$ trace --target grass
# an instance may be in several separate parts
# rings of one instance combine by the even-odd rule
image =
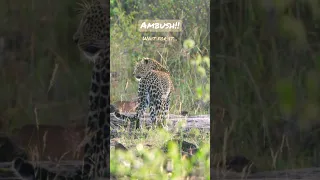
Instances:
[[[42,125],[41,124],[66,126],[73,123],[84,124],[86,120],[89,84],[91,77],[91,65],[83,57],[72,40],[72,36],[78,26],[79,20],[76,13],[76,0],[60,2],[27,0],[29,1],[0,1],[0,19],[4,19],[0,24],[0,41],[4,40],[4,47],[0,47],[0,77],[0,101],[0,118],[4,125],[2,129],[10,134],[13,129],[19,128],[26,124]],[[111,72],[120,72],[118,80],[111,82],[111,101],[129,100],[137,96],[137,84],[132,77],[134,62],[144,56],[159,59],[168,66],[171,72],[176,90],[172,96],[170,113],[179,114],[181,110],[187,110],[191,114],[209,114],[209,105],[196,96],[196,89],[199,84],[198,80],[200,76],[191,61],[197,53],[207,57],[209,44],[208,33],[208,8],[203,2],[189,1],[205,11],[203,15],[190,8],[186,8],[184,4],[187,1],[180,1],[176,4],[164,2],[159,8],[156,3],[152,4],[153,14],[148,14],[150,11],[144,7],[145,1],[126,2],[127,3],[137,3],[136,6],[126,5],[134,8],[128,11],[120,4],[114,4],[112,11],[111,46]],[[177,33],[173,34],[178,40],[177,42],[142,42],[142,35],[153,35],[149,33],[142,34],[137,31],[135,21],[148,18],[159,18],[178,19],[185,18],[185,25],[187,29],[181,34]],[[157,136],[158,131],[143,133],[134,132],[139,136],[135,139],[128,135],[120,137],[121,142],[131,148],[140,143],[149,143],[156,149],[163,145],[162,139]],[[36,147],[29,145],[31,159],[37,161],[41,154],[48,146],[49,141],[45,135],[36,139],[45,146]],[[208,144],[209,134],[203,135],[195,130],[186,138],[182,138],[199,145],[200,140]],[[195,40],[195,47],[188,49],[183,48],[183,41],[189,38]],[[166,10],[172,8],[184,9],[185,15],[171,11],[169,17]],[[196,21],[195,17],[203,20],[200,27],[194,27],[192,22]],[[166,135],[168,140],[177,135]],[[167,155],[161,153],[162,161]],[[118,3],[122,1],[113,1],[110,3]],[[182,159],[181,155],[176,157]]]
[[[318,84],[315,77],[319,72],[318,64],[319,55],[317,46],[319,42],[318,36],[311,35],[315,28],[313,24],[319,17],[317,13],[313,13],[314,9],[319,9],[319,5],[312,4],[312,9],[308,8],[311,2],[299,2],[289,1],[285,3],[276,3],[272,6],[264,6],[263,1],[231,1],[230,3],[214,4],[212,10],[213,14],[211,21],[215,26],[210,30],[216,32],[213,36],[215,43],[215,58],[212,77],[214,83],[210,85],[214,87],[211,95],[215,100],[211,102],[211,111],[213,115],[213,131],[212,138],[217,146],[211,151],[211,155],[225,156],[241,154],[252,160],[257,165],[259,170],[275,170],[301,168],[320,165],[315,152],[320,149],[314,142],[318,140],[318,118],[319,114],[318,107]]]
[[[1,61],[0,66],[1,70],[0,81],[2,85],[0,89],[0,97],[1,101],[0,110],[0,116],[6,127],[7,130],[21,127],[25,124],[35,123],[36,116],[40,124],[55,124],[64,125],[74,119],[83,124],[83,118],[78,118],[80,111],[86,112],[88,102],[87,93],[89,89],[90,74],[90,65],[84,61],[80,61],[81,57],[79,51],[71,38],[76,29],[78,22],[75,9],[75,1],[70,1],[62,3],[54,3],[49,1],[43,2],[35,2],[31,0],[27,1],[8,2],[3,1],[1,7],[3,7],[1,18],[7,21],[1,21],[1,37],[4,42],[3,52],[0,57]],[[54,81],[50,84],[54,70],[56,70]],[[64,14],[65,18],[61,18]]]
[[[133,70],[135,63],[143,57],[147,57],[156,59],[164,65],[168,66],[175,90],[171,95],[170,114],[179,114],[183,111],[188,111],[189,115],[209,114],[209,104],[206,98],[209,94],[208,92],[209,78],[209,67],[202,63],[202,56],[208,56],[208,39],[202,39],[204,35],[210,33],[206,30],[208,18],[199,21],[200,27],[193,27],[190,22],[194,22],[194,17],[197,12],[191,9],[186,10],[187,14],[184,22],[187,28],[181,34],[177,33],[166,34],[156,33],[141,33],[137,31],[137,22],[142,19],[165,18],[170,19],[181,18],[171,11],[169,17],[165,8],[169,9],[171,5],[177,8],[183,8],[183,1],[179,1],[173,4],[168,1],[157,7],[151,3],[149,8],[153,9],[153,15],[146,15],[142,9],[144,9],[143,1],[136,1],[136,6],[127,6],[136,8],[127,9],[123,8],[126,4],[120,4],[118,0],[111,7],[115,15],[111,17],[111,72],[119,75],[111,81],[111,103],[122,100],[129,101],[137,98],[137,89],[138,83],[133,77]],[[192,160],[186,159],[178,153],[181,149],[177,147],[170,149],[169,152],[163,152],[163,146],[170,140],[174,139],[185,140],[194,144],[204,151],[209,150],[209,132],[203,133],[196,129],[194,129],[187,133],[181,131],[173,132],[167,132],[162,130],[156,129],[149,130],[144,128],[138,131],[132,130],[122,127],[120,131],[121,136],[114,139],[127,147],[128,151],[124,152],[116,150],[111,150],[111,171],[114,176],[125,178],[154,179],[155,177],[160,178],[184,178],[197,175],[201,178],[210,179],[208,157],[200,153],[194,156]],[[174,42],[150,41],[143,41],[142,36],[173,36],[179,36]],[[165,170],[168,157],[173,161],[173,171],[169,173]],[[197,55],[200,55],[197,61],[201,61],[198,66],[194,64]],[[203,67],[204,75],[198,72],[199,67]],[[193,2],[198,6],[202,7],[204,4]],[[198,167],[204,168],[197,172]],[[205,166],[199,164],[199,162],[205,164]]]
[[[137,24],[138,20],[143,19],[145,15],[137,14],[137,10],[132,9],[130,14],[126,14],[122,8],[122,4],[115,4],[113,9],[117,9],[116,13],[111,19],[111,72],[119,72],[119,77],[111,83],[111,103],[116,101],[125,100],[131,100],[137,97],[137,83],[132,76],[134,64],[142,57],[150,57],[158,60],[163,64],[169,67],[170,72],[175,89],[172,95],[170,111],[171,113],[180,114],[181,110],[187,111],[191,114],[208,114],[209,109],[208,105],[199,109],[197,107],[201,101],[195,96],[198,79],[201,79],[196,68],[190,63],[196,54],[207,55],[210,53],[205,49],[209,43],[208,44],[208,39],[204,40],[200,38],[209,32],[205,31],[207,18],[200,23],[204,26],[202,27],[191,27],[187,19],[192,17],[194,12],[190,9],[187,10],[189,14],[185,23],[188,28],[182,32],[189,35],[196,43],[192,48],[183,48],[183,41],[186,39],[180,38],[173,42],[151,41],[143,41],[141,36],[171,36],[168,34],[161,34],[141,33],[137,31]],[[165,15],[165,11],[159,10],[158,14],[147,18],[154,18]],[[179,1],[176,5],[180,7],[183,3]],[[170,19],[179,17],[172,15]],[[208,77],[206,81],[207,85],[209,82]],[[202,6],[201,2],[198,6]],[[138,8],[141,8],[138,4]],[[159,7],[160,9],[165,7]],[[178,34],[173,34],[177,36]]]
[[[223,157],[240,154],[254,161],[260,170],[274,170],[319,166],[318,124],[319,108],[318,96],[319,86],[318,82],[319,68],[318,31],[316,24],[319,17],[317,1],[300,2],[286,1],[275,6],[276,18],[260,5],[261,1],[247,0],[229,1],[221,4],[211,0],[213,16],[208,19],[208,1],[183,0],[179,1],[158,0],[146,6],[146,0],[138,1],[111,1],[112,24],[111,35],[111,72],[121,72],[116,80],[111,83],[111,102],[134,99],[137,91],[137,84],[132,77],[134,62],[145,55],[157,59],[170,68],[176,90],[173,94],[170,113],[178,113],[182,110],[187,110],[191,114],[212,114],[212,137],[214,147],[211,151],[211,157]],[[86,117],[91,65],[83,59],[71,38],[79,22],[75,12],[75,0],[60,2],[27,0],[29,1],[0,1],[0,28],[0,40],[6,43],[0,54],[0,116],[6,131],[31,123],[65,125],[74,120],[79,123],[84,123]],[[176,42],[154,42],[142,41],[142,36],[155,35],[151,33],[142,34],[137,31],[136,20],[149,19],[183,19],[185,27],[183,33],[162,34],[176,37]],[[211,109],[208,102],[202,103],[197,94],[202,93],[210,78],[202,80],[200,71],[191,63],[196,59],[198,54],[204,57],[209,55],[209,23],[215,27],[210,30],[214,33],[210,51],[214,53],[212,73]],[[154,147],[160,148],[163,141],[155,135],[160,132],[147,132],[135,138],[128,135],[120,136],[120,141],[133,150],[136,144],[150,144]],[[186,48],[182,45],[189,38],[195,42],[193,48]],[[188,133],[188,141],[195,143],[205,141],[207,137],[192,139]],[[208,77],[209,69],[203,64]],[[306,6],[313,7],[311,11]]]
[[[176,90],[172,96],[170,113],[178,113],[182,110],[187,110],[191,114],[212,114],[212,139],[215,145],[210,157],[241,154],[254,161],[260,170],[285,169],[314,166],[318,165],[318,121],[319,111],[317,78],[319,73],[319,61],[318,40],[316,24],[318,17],[317,3],[312,5],[311,15],[304,14],[306,3],[289,1],[283,4],[279,3],[275,8],[277,16],[275,20],[259,5],[260,1],[234,1],[218,4],[213,0],[214,7],[210,10],[215,14],[208,19],[208,1],[171,1],[159,0],[147,6],[144,0],[138,1],[127,1],[122,4],[118,1],[111,1],[112,24],[111,31],[111,72],[120,72],[117,81],[111,82],[111,102],[136,98],[137,84],[132,77],[134,62],[145,55],[157,59],[170,68]],[[29,1],[0,1],[0,20],[0,41],[4,40],[5,45],[0,54],[0,119],[5,124],[3,132],[32,123],[61,125],[65,126],[73,120],[79,123],[85,123],[86,117],[91,66],[80,54],[71,38],[79,22],[76,16],[75,0],[60,2],[27,0]],[[170,34],[178,39],[174,42],[154,42],[142,41],[142,36],[155,35],[151,33],[140,34],[136,27],[136,20],[149,19],[184,19],[185,30],[181,34],[175,33]],[[203,57],[209,55],[209,23],[214,25],[212,46],[214,54],[212,76],[211,110],[208,102],[202,103],[203,99],[197,97],[199,84],[203,90],[209,78],[202,80],[201,75],[192,63],[199,53]],[[153,146],[160,147],[160,143],[151,134],[133,140],[128,136],[121,137],[121,142],[133,148],[135,143],[154,142]],[[194,48],[185,48],[182,42],[191,38],[195,43]],[[209,69],[204,65],[208,77]],[[190,139],[193,143],[200,141]],[[317,1],[307,1],[312,4]],[[303,145],[307,142],[308,148]]]
[[[306,3],[289,1],[284,4],[280,3],[275,6],[276,16],[274,20],[261,5],[259,1],[250,0],[242,1],[234,1],[218,4],[211,2],[215,6],[210,10],[215,14],[209,18],[208,1],[183,0],[179,1],[170,1],[163,0],[155,1],[147,6],[144,0],[138,1],[111,1],[111,23],[111,72],[120,72],[118,78],[111,82],[111,102],[135,99],[137,90],[137,84],[132,77],[134,62],[144,56],[158,59],[170,69],[176,90],[172,96],[170,113],[179,114],[181,110],[189,111],[189,114],[212,114],[212,138],[215,148],[211,150],[211,157],[241,154],[254,161],[260,170],[288,169],[315,166],[319,165],[318,143],[318,95],[319,55],[316,23],[318,18],[318,4],[312,5],[311,15],[304,14]],[[0,40],[5,42],[5,48],[0,50],[0,102],[0,119],[5,124],[4,132],[31,123],[65,125],[74,121],[84,124],[86,117],[91,66],[80,54],[71,38],[79,22],[76,16],[75,0],[60,2],[27,0],[29,1],[1,1],[0,22]],[[137,32],[136,21],[149,18],[168,19],[183,19],[185,27],[183,33],[162,34],[176,37],[177,41],[173,42],[142,41],[142,36],[152,36],[156,34]],[[209,78],[209,68],[203,63],[207,78],[202,79],[199,69],[194,66],[193,62],[200,54],[202,58],[209,55],[209,23],[215,25],[212,29],[214,40],[212,46],[214,54],[212,72],[213,76]],[[146,133],[135,138],[128,135],[120,136],[120,141],[130,148],[135,148],[135,144],[151,144],[158,149],[162,144],[155,131]],[[203,102],[205,86],[212,77],[211,109],[208,102]],[[184,41],[190,38],[195,42],[193,48],[184,48]],[[207,137],[192,139],[189,133],[188,141],[195,143],[207,141]],[[202,98],[196,96],[203,93]],[[307,1],[313,3],[317,1]]]
[[[210,165],[208,157],[209,149],[209,140],[210,136],[209,133],[204,133],[193,136],[186,135],[188,136],[184,139],[181,133],[179,134],[174,133],[161,130],[162,129],[150,130],[142,129],[142,131],[132,131],[130,134],[124,133],[121,137],[117,138],[117,142],[125,145],[128,149],[128,151],[117,150],[113,149],[111,151],[110,169],[112,174],[120,178],[149,178],[154,179],[151,177],[167,177],[169,176],[174,179],[177,178],[184,178],[192,176],[197,176],[200,178],[210,179],[209,170]],[[168,145],[168,152],[164,152],[164,147],[166,147],[169,140],[178,139],[192,142],[198,146],[200,150],[190,159],[187,158],[180,153],[181,149],[178,144],[175,143]],[[168,159],[173,163],[172,169],[168,170]]]

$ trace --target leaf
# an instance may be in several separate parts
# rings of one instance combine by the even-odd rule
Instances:
[[[197,69],[197,70],[202,77],[205,77],[206,76],[206,72],[204,68],[201,66],[200,65]]]
[[[210,68],[210,58],[208,56],[204,56],[206,57],[203,57],[203,63],[204,61],[209,68]]]
[[[196,89],[197,97],[200,98],[202,97],[203,93],[203,91],[201,87],[197,87]]]
[[[200,65],[202,63],[202,59],[201,55],[198,54],[195,61],[196,61],[196,65]]]
[[[283,35],[290,39],[297,45],[301,47],[302,47],[307,44],[306,30],[302,21],[290,16],[283,16],[281,19],[281,26],[283,33]]]
[[[276,85],[276,91],[278,94],[278,98],[280,102],[280,107],[283,112],[283,113],[287,114],[287,115],[291,113],[295,104],[296,100],[296,96],[292,81],[292,79],[290,78],[283,78],[278,81]]]
[[[183,46],[185,49],[192,49],[195,45],[195,41],[191,39],[188,39],[184,41]]]

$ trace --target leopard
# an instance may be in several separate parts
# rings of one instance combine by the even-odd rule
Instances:
[[[171,79],[171,75],[168,69],[161,64],[155,60],[147,57],[141,59],[135,66],[133,73],[138,82],[138,107],[136,108],[136,112],[134,116],[130,117],[126,115],[118,113],[116,116],[121,119],[128,119],[134,122],[137,129],[141,129],[142,128],[140,120],[144,114],[148,106],[150,110],[150,118],[152,123],[152,127],[166,128],[166,123],[165,119],[169,112],[170,98],[171,94],[174,90],[173,83]]]
[[[108,121],[110,113],[109,96],[110,54],[110,36],[110,27],[109,23],[110,19],[109,10],[109,2],[104,0],[92,0],[82,4],[82,17],[77,29],[73,36],[73,40],[77,45],[79,49],[89,61],[93,63],[91,82],[89,93],[89,111],[85,134],[86,136],[85,140],[83,162],[80,169],[73,175],[61,175],[51,171],[38,165],[34,165],[23,158],[17,158],[14,160],[12,165],[17,175],[24,179],[34,179],[38,180],[43,179],[49,180],[54,179],[69,179],[90,180],[110,176],[109,163],[109,155],[110,151],[109,147],[110,141],[110,125]]]

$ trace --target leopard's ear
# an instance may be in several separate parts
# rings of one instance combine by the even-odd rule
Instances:
[[[110,1],[104,0],[95,0],[98,1],[101,6],[105,11],[106,9],[106,12],[109,12],[110,11],[109,6],[110,8]]]
[[[148,64],[149,62],[149,58],[145,58],[143,59],[144,63],[144,64]]]

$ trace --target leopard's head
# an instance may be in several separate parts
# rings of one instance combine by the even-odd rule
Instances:
[[[152,70],[161,71],[169,73],[169,71],[165,67],[155,60],[153,59],[147,58],[143,58],[142,60],[138,62],[135,66],[134,72],[133,73],[135,77],[138,81],[142,78],[146,76],[148,72],[150,72]]]
[[[77,44],[79,48],[89,60],[94,61],[102,50],[108,48],[107,41],[109,37],[107,37],[109,29],[108,28],[109,20],[109,16],[106,14],[109,9],[109,4],[104,0],[92,0],[92,2],[85,2],[81,4],[82,8],[81,11],[82,17],[79,25],[77,30],[73,36],[73,40]]]

